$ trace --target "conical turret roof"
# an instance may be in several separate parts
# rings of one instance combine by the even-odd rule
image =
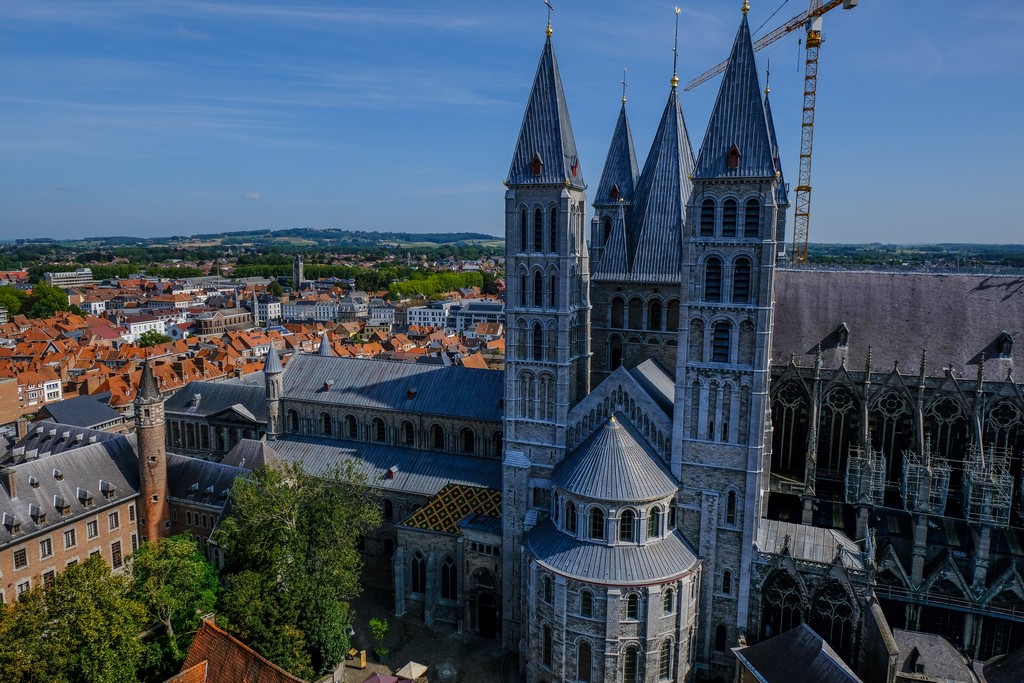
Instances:
[[[319,347],[317,353],[318,356],[332,357],[335,355],[328,338],[328,334],[325,330],[322,335]]]
[[[747,18],[744,12],[732,49],[728,63],[697,161],[694,177],[700,179],[733,178],[767,178],[775,175],[772,150]],[[738,163],[732,168],[729,164],[730,152],[734,147],[739,154]]]
[[[148,360],[143,367],[137,398],[138,401],[149,402],[157,400],[161,398],[155,377],[150,363]]]
[[[599,185],[593,202],[594,206],[613,206],[621,200],[627,203],[632,202],[636,182],[639,174],[631,132],[626,111],[625,103],[623,103],[615,127]]]
[[[786,190],[784,178],[782,172],[780,153],[770,103],[769,91],[766,87],[764,101],[764,109],[771,147],[773,163],[778,174],[779,184],[776,194],[776,201],[779,206],[789,206],[788,194]]]
[[[606,239],[604,254],[597,266],[593,276],[594,280],[611,279],[616,279],[628,277],[628,258],[625,227],[624,209],[622,203],[620,203],[609,234]]]
[[[614,414],[607,422],[570,454],[555,469],[553,482],[566,492],[587,498],[612,502],[640,502],[660,499],[678,493],[678,485],[659,456],[643,442],[643,438]]]
[[[271,344],[270,349],[267,355],[264,370],[264,374],[278,374],[283,372],[283,367],[278,353],[275,346]]]
[[[549,36],[546,41],[541,55],[506,183],[510,185],[567,185],[580,189],[585,188],[557,64]]]

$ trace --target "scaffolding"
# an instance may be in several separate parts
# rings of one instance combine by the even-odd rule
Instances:
[[[905,509],[909,512],[939,515],[944,514],[948,493],[951,469],[945,459],[931,453],[931,442],[928,438],[921,454],[908,450],[904,451],[901,491]]]
[[[881,505],[885,494],[886,460],[884,453],[873,449],[870,442],[866,449],[858,446],[851,447],[848,459],[845,485],[846,503],[860,505]]]
[[[965,465],[963,485],[963,502],[966,516],[969,522],[991,526],[1004,527],[1008,525],[1011,511],[1014,480],[1010,470],[1010,449],[995,447],[983,449],[976,444],[971,445]]]

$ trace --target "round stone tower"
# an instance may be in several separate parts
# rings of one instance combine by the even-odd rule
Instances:
[[[280,421],[280,402],[283,385],[283,367],[278,352],[272,344],[267,356],[264,371],[265,380],[267,415],[268,421],[266,434],[268,439],[276,439],[282,432]]]
[[[151,365],[147,362],[144,367],[137,397],[135,401],[135,423],[138,446],[140,486],[139,527],[143,540],[155,541],[170,535],[171,518],[167,485],[166,428],[165,423],[164,400],[158,389]]]

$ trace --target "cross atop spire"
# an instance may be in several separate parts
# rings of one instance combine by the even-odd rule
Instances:
[[[547,21],[546,34],[549,38],[553,32],[551,22],[551,13],[554,9],[549,0],[544,0],[544,4],[546,5],[547,9]]]
[[[679,79],[677,73],[678,49],[678,39],[679,17],[681,10],[678,6],[675,9],[675,34],[673,52],[673,75],[670,82],[673,88],[678,87]]]
[[[626,74],[627,70],[624,66],[623,73],[623,78],[620,82],[622,86],[622,98],[621,100],[622,104],[625,104],[627,100],[626,95],[627,84],[626,79]]]

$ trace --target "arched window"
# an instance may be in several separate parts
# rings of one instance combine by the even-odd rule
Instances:
[[[550,626],[545,624],[543,628],[542,661],[544,665],[550,667],[552,664],[552,631]]]
[[[729,198],[723,201],[722,237],[736,237],[737,233],[737,202],[733,198]]]
[[[353,439],[357,438],[357,422],[355,416],[351,415],[347,415],[345,419],[346,429],[346,436]]]
[[[374,440],[377,442],[385,442],[386,438],[386,426],[383,419],[379,418],[375,418],[373,421],[373,426]]]
[[[650,303],[648,313],[648,318],[647,325],[649,330],[661,330],[662,326],[662,305],[660,301],[655,300]]]
[[[550,577],[546,576],[543,579],[543,600],[548,603],[553,603],[553,583]]]
[[[492,444],[492,457],[501,457],[503,453],[503,435],[500,431],[494,433],[491,438]]]
[[[628,325],[629,329],[639,330],[643,329],[642,322],[643,308],[644,308],[642,299],[634,298],[629,301],[628,320]]]
[[[426,585],[426,562],[424,557],[420,551],[416,551],[413,556],[411,564],[412,575],[411,590],[414,593],[424,593]]]
[[[520,252],[527,252],[528,248],[528,241],[527,237],[528,233],[527,212],[525,208],[522,208],[520,212]]]
[[[472,429],[465,428],[461,430],[460,435],[461,449],[464,454],[475,454],[475,434]]]
[[[614,334],[609,340],[608,357],[607,369],[611,371],[616,369],[622,365],[622,358],[623,354],[622,347],[622,342],[621,338]]]
[[[534,324],[532,334],[532,360],[539,361],[543,359],[543,330],[539,322]]]
[[[744,237],[755,238],[759,236],[760,210],[761,206],[759,200],[755,198],[747,199],[745,206],[744,221]]]
[[[630,593],[626,599],[625,616],[629,619],[638,619],[639,615],[639,596],[635,593]]]
[[[591,539],[600,540],[605,540],[606,536],[605,527],[605,520],[603,511],[599,508],[595,508],[590,511],[589,520],[589,534]]]
[[[288,419],[289,431],[294,432],[298,432],[299,428],[299,419],[297,411],[293,410],[288,410]]]
[[[727,636],[727,630],[725,624],[719,624],[716,628],[714,646],[715,651],[722,652],[726,652]]]
[[[700,236],[714,236],[715,211],[715,203],[713,199],[707,198],[702,201],[700,215]]]
[[[625,307],[624,300],[618,296],[612,299],[611,310],[611,327],[617,329],[622,329],[624,326],[624,311]]]
[[[727,154],[727,167],[730,169],[737,169],[739,166],[741,155],[740,151],[736,144],[733,144],[730,148]]]
[[[551,308],[557,308],[557,299],[558,281],[556,275],[551,275],[550,280],[550,287],[549,291],[550,305]]]
[[[619,523],[619,541],[631,543],[635,541],[635,515],[633,511],[627,509],[620,514]]]
[[[705,276],[704,299],[708,302],[721,302],[722,278],[722,263],[719,258],[712,256],[705,261]]]
[[[330,414],[325,412],[321,414],[321,430],[322,434],[328,435],[332,435],[332,419]]]
[[[659,536],[661,532],[661,510],[655,507],[651,509],[648,517],[647,536],[650,538],[654,538]]]
[[[578,645],[577,652],[577,666],[576,681],[583,683],[590,683],[592,680],[592,649],[590,643],[585,640],[581,640]]]
[[[737,496],[735,491],[730,490],[727,495],[725,519],[726,524],[731,526],[736,524],[737,516]]]
[[[535,209],[534,216],[534,239],[533,252],[543,252],[543,215],[542,211],[539,207]]]
[[[751,263],[749,259],[745,257],[740,257],[734,262],[733,273],[733,281],[732,302],[744,304],[749,303],[751,283]]]
[[[457,568],[454,561],[450,556],[446,556],[442,564],[441,571],[441,596],[443,599],[456,600],[458,595],[458,589]]]
[[[666,639],[661,646],[659,658],[659,678],[662,680],[669,680],[671,677],[672,642]]]
[[[552,207],[550,213],[550,218],[549,231],[550,235],[549,244],[549,252],[558,252],[558,207]]]
[[[566,502],[565,507],[565,512],[564,527],[567,533],[577,534],[577,512],[575,504],[571,500]]]
[[[671,588],[667,588],[663,594],[663,612],[666,614],[673,614],[675,607],[675,591]]]
[[[628,646],[624,654],[623,661],[623,683],[638,683],[638,662],[639,658],[638,653],[638,649],[634,646]]]
[[[431,444],[433,449],[438,450],[443,450],[445,447],[445,435],[444,428],[440,425],[435,424],[431,426]]]
[[[385,557],[390,558],[393,556],[394,550],[394,541],[391,537],[385,536],[383,540],[383,552]]]
[[[712,362],[719,363],[728,363],[730,359],[730,347],[731,327],[729,323],[725,321],[719,321],[713,326],[712,345]]]
[[[531,161],[531,171],[532,175],[537,176],[541,175],[543,164],[539,153],[535,153]]]
[[[415,429],[413,424],[408,421],[404,421],[402,427],[402,435],[403,445],[410,446],[415,446]]]
[[[389,499],[383,499],[383,519],[389,522],[393,520],[394,516],[393,502]]]
[[[582,590],[579,595],[580,603],[580,607],[579,611],[581,616],[588,617],[593,617],[593,594],[587,590]]]
[[[732,589],[732,575],[730,570],[727,569],[723,571],[721,579],[721,590],[720,592],[727,595],[731,595]]]
[[[519,280],[520,287],[519,296],[519,304],[525,307],[527,304],[527,277],[524,271],[523,273],[520,273]]]
[[[539,270],[534,273],[533,284],[533,303],[534,307],[543,307],[543,275]]]

